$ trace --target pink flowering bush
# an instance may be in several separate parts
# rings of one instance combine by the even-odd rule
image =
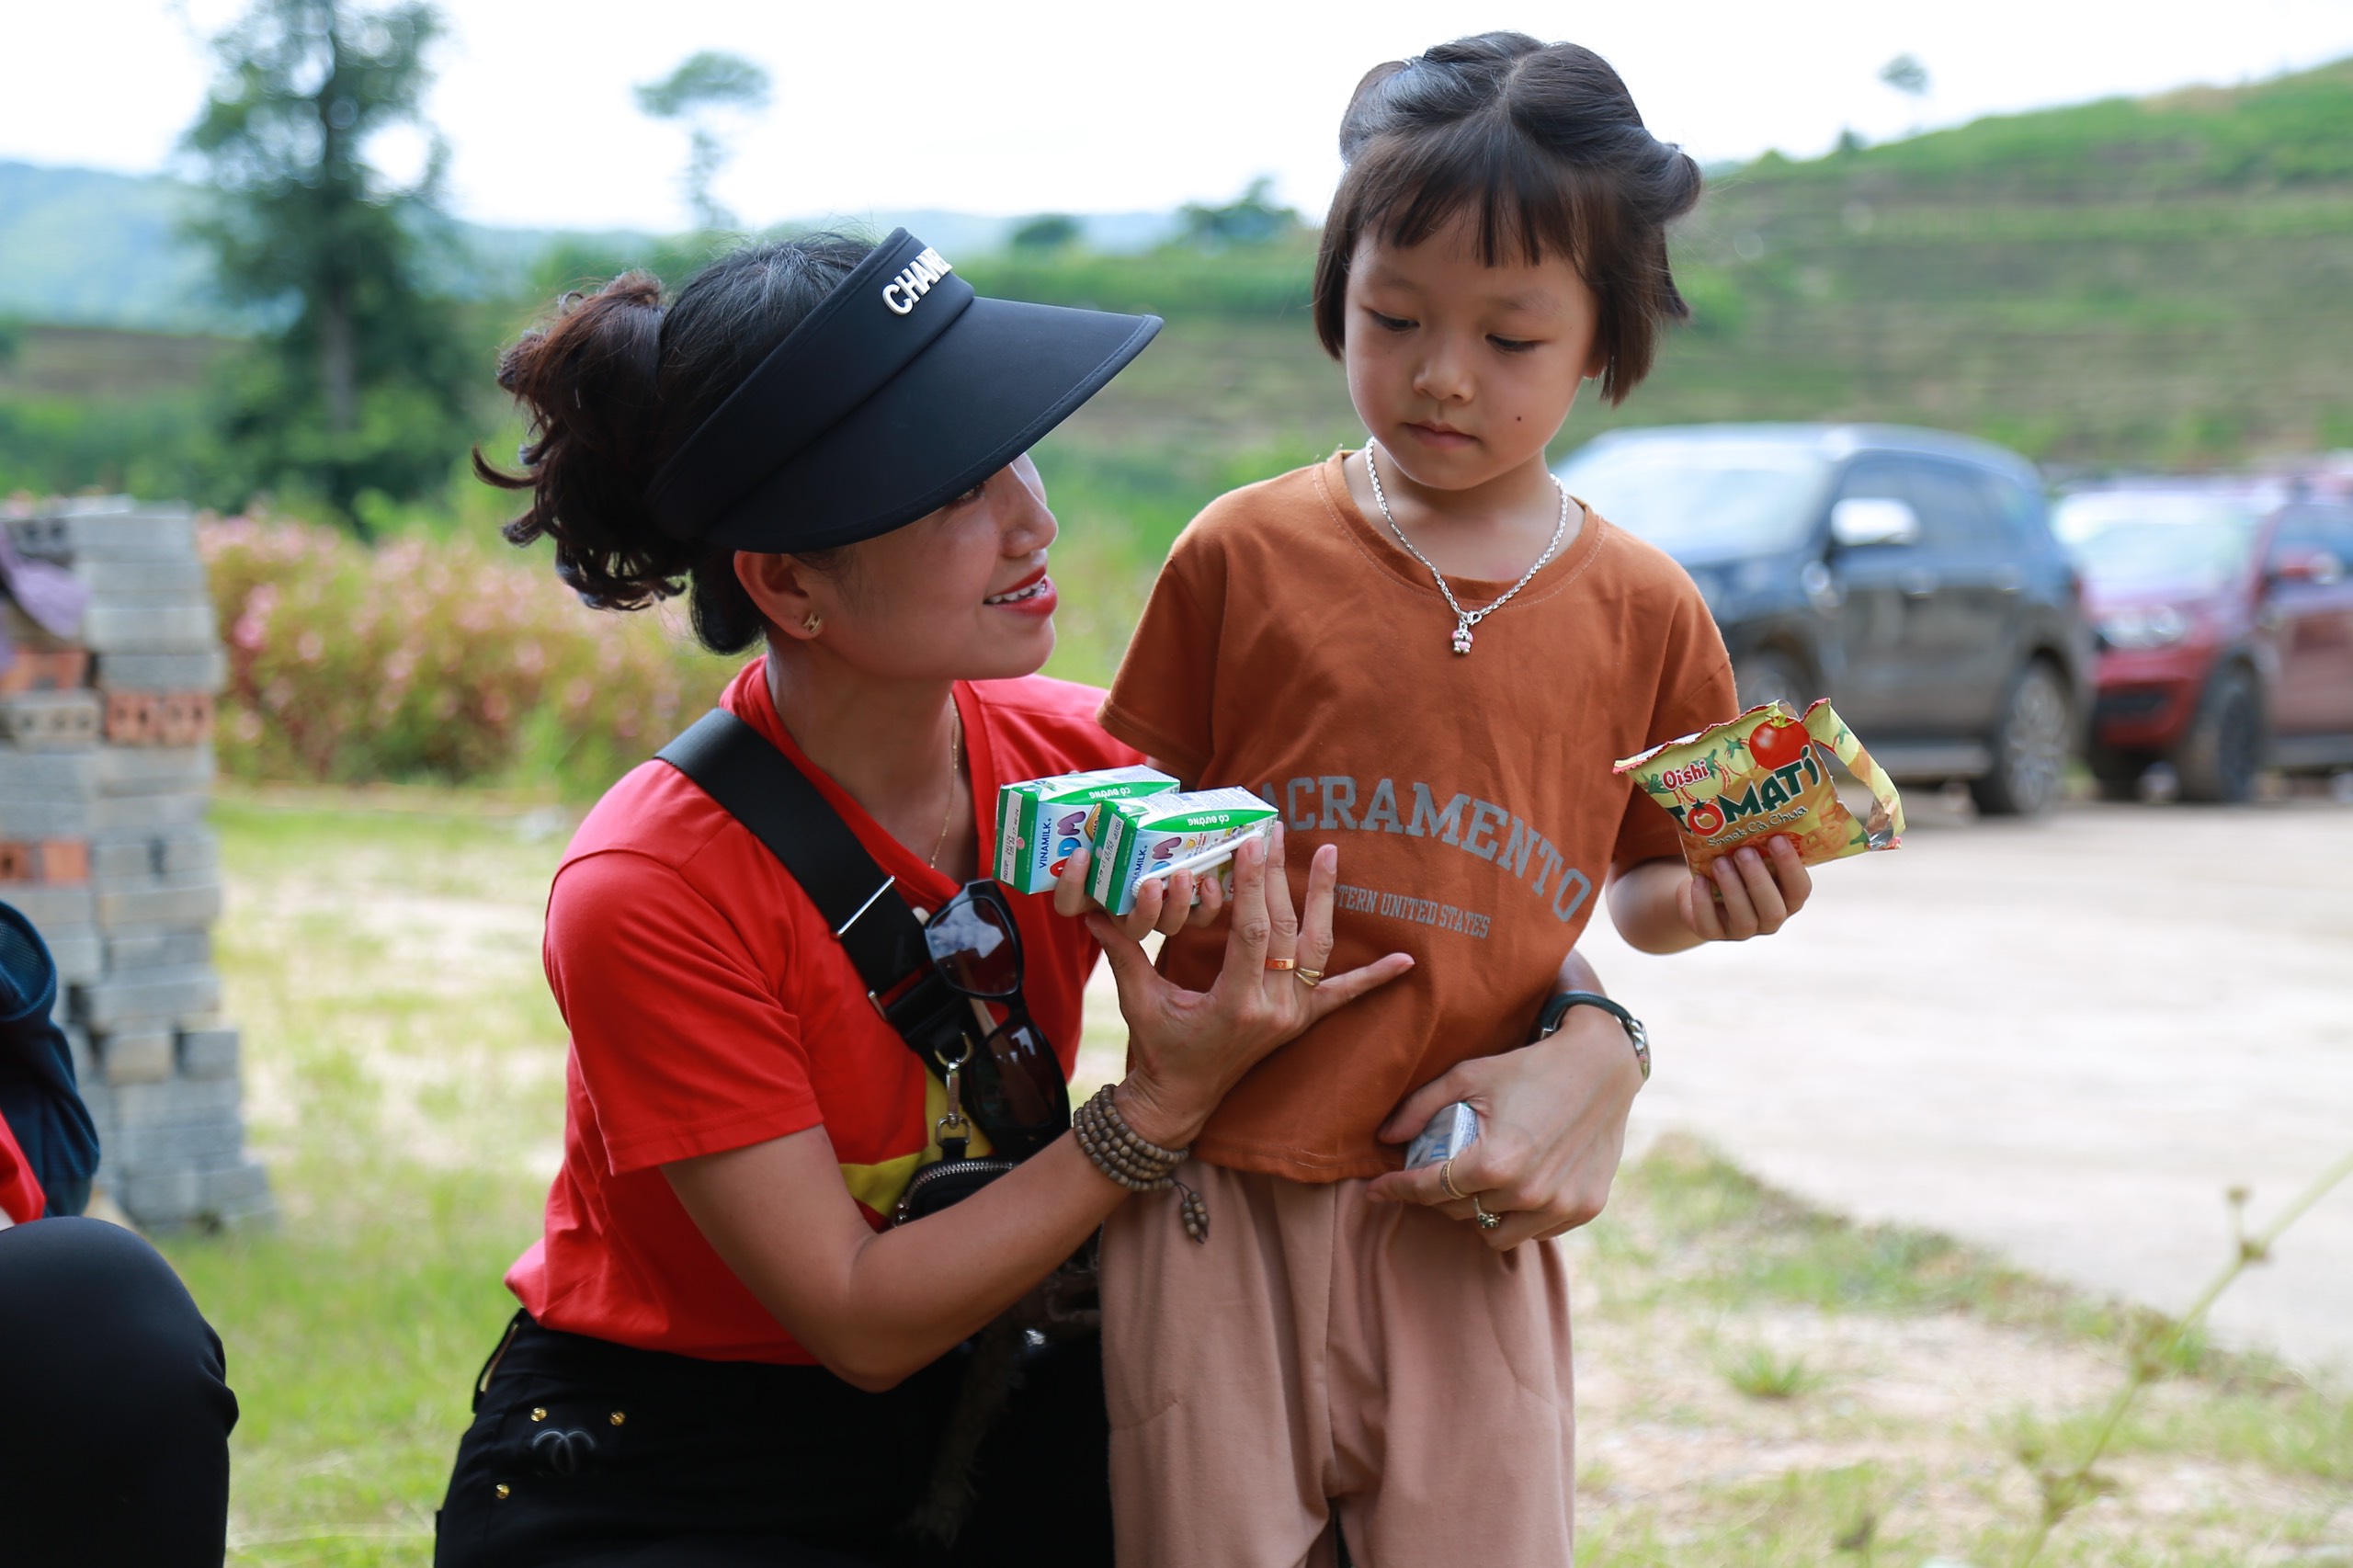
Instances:
[[[526,555],[502,545],[406,536],[370,551],[337,530],[300,522],[238,517],[204,524],[199,535],[230,660],[230,684],[221,701],[218,744],[223,770],[242,778],[340,782],[421,778],[558,788],[569,795],[592,794],[652,753],[712,701],[736,665],[701,652],[687,631],[682,608],[623,614],[590,610],[557,581],[543,551]]]

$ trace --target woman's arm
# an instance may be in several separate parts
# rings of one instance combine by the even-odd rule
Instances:
[[[982,1327],[1067,1258],[1117,1206],[1126,1192],[1099,1174],[1068,1134],[954,1208],[879,1233],[871,1230],[845,1185],[826,1131],[821,1126],[754,1146],[680,1162],[664,1168],[682,1203],[719,1256],[781,1324],[838,1377],[870,1392],[890,1388]]]
[[[1456,1188],[1479,1195],[1487,1211],[1505,1215],[1505,1223],[1482,1234],[1488,1245],[1503,1252],[1529,1240],[1554,1237],[1597,1218],[1607,1200],[1622,1153],[1628,1112],[1643,1079],[1620,1022],[1597,1007],[1574,1007],[1553,1036],[1504,1054],[1464,1062],[1407,1097],[1379,1133],[1384,1142],[1410,1142],[1439,1108],[1457,1100],[1471,1102],[1481,1117],[1481,1137],[1452,1164]],[[1448,1199],[1440,1185],[1438,1166],[1377,1176],[1368,1190],[1375,1199],[1427,1204],[1463,1221],[1474,1218],[1471,1202]],[[1604,993],[1598,976],[1581,955],[1572,950],[1562,965],[1555,990]]]
[[[663,1166],[682,1204],[720,1256],[786,1329],[838,1376],[865,1390],[885,1390],[937,1358],[1021,1297],[1070,1255],[1128,1194],[1100,1173],[1068,1134],[953,1209],[879,1234],[870,1230],[842,1180],[824,1128]],[[1131,1034],[1132,1072],[1115,1093],[1121,1114],[1139,1136],[1165,1146],[1188,1145],[1227,1091],[1257,1061],[1333,1009],[1406,971],[1412,960],[1397,954],[1307,988],[1270,958],[1321,968],[1329,960],[1337,851],[1326,846],[1312,863],[1304,916],[1293,916],[1278,835],[1271,846],[1250,843],[1236,856],[1225,965],[1209,992],[1188,992],[1156,974],[1141,947],[1104,915],[1089,920],[1109,960]]]

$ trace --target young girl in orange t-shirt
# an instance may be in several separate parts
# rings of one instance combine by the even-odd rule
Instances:
[[[1340,131],[1347,167],[1323,233],[1313,315],[1370,436],[1363,449],[1221,498],[1178,540],[1103,712],[1104,725],[1196,786],[1251,785],[1283,810],[1294,865],[1325,839],[1346,846],[1333,951],[1299,955],[1301,980],[1402,948],[1415,972],[1261,1062],[1195,1141],[1190,1173],[1211,1221],[1198,1247],[1160,1205],[1129,1205],[1106,1227],[1104,1301],[1121,1563],[1273,1565],[1332,1560],[1335,1514],[1358,1562],[1568,1562],[1574,1477],[1566,1277],[1551,1239],[1599,1212],[1647,1061],[1632,1021],[1607,1004],[1568,1005],[1560,1032],[1530,1044],[1551,999],[1597,984],[1571,950],[1600,887],[1626,940],[1653,953],[1776,931],[1809,897],[1809,877],[1786,838],[1689,874],[1670,820],[1610,771],[1613,760],[1731,716],[1738,708],[1724,647],[1695,587],[1674,563],[1569,498],[1545,462],[1585,379],[1617,403],[1647,373],[1660,326],[1688,314],[1669,274],[1665,229],[1698,199],[1697,165],[1648,132],[1618,74],[1587,50],[1498,32],[1374,68],[1358,85]],[[1400,1173],[1397,1147],[1455,1099],[1481,1112],[1483,1137],[1449,1165]],[[1179,933],[1161,960],[1172,979],[1200,987],[1215,973],[1215,940]],[[1097,922],[1124,988],[1141,985],[1141,952]]]

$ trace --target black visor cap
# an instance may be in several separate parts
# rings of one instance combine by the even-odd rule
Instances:
[[[902,230],[876,248],[689,438],[655,478],[648,498],[665,530],[714,548],[787,554],[839,546],[892,530],[939,507],[1021,456],[1124,368],[1159,331],[1161,320],[981,298],[935,253]]]

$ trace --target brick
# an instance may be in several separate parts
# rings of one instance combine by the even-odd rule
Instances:
[[[90,560],[76,562],[74,574],[87,586],[94,600],[122,602],[141,598],[204,597],[207,589],[207,576],[202,560],[192,554],[178,558],[139,560]]]
[[[244,1148],[244,1129],[241,1119],[234,1116],[173,1122],[142,1124],[118,1130],[114,1153],[119,1162],[118,1170],[131,1174],[219,1165],[234,1159]]]
[[[174,831],[204,824],[211,803],[210,794],[203,791],[183,791],[173,793],[97,797],[88,804],[85,831],[97,837],[150,832]],[[8,803],[0,798],[0,826],[6,826]]]
[[[108,933],[103,938],[105,971],[109,975],[164,967],[208,965],[211,962],[210,933],[201,929],[187,930],[163,930]]]
[[[97,745],[100,733],[101,700],[96,691],[85,688],[74,690],[40,690],[0,696],[0,741],[22,750],[81,750]]]
[[[45,933],[52,929],[88,927],[96,923],[96,896],[91,886],[58,887],[23,883],[0,883],[0,900],[17,908],[37,929]]]
[[[190,745],[172,747],[105,747],[94,753],[97,790],[102,796],[122,796],[190,792],[209,790],[215,774],[215,758],[210,746]]]
[[[154,692],[117,688],[108,690],[105,698],[104,735],[109,744],[124,745],[190,746],[209,743],[214,731],[214,699],[207,692]]]
[[[267,1169],[256,1161],[244,1160],[234,1165],[206,1170],[202,1175],[203,1201],[207,1210],[227,1215],[249,1213],[271,1206]]]
[[[77,498],[51,508],[48,516],[6,524],[20,552],[73,565],[94,561],[149,561],[190,559],[196,556],[193,519],[185,508],[160,506],[142,507],[122,497]]]
[[[40,934],[51,953],[63,987],[97,980],[104,968],[104,942],[95,925],[69,926],[62,925],[40,928]]]
[[[107,976],[96,983],[74,988],[74,1016],[94,1031],[113,1031],[153,1023],[163,1027],[188,1015],[217,1009],[221,1003],[218,975],[208,967],[137,970]]]
[[[0,670],[0,694],[69,690],[88,685],[92,655],[84,648],[30,650],[21,647],[15,650],[15,658],[5,670]]]
[[[234,1079],[238,1074],[241,1060],[241,1033],[234,1028],[220,1027],[196,1029],[182,1029],[177,1035],[178,1071],[191,1079]]]
[[[82,839],[32,840],[0,839],[0,882],[20,882],[57,887],[84,885],[91,881],[92,857],[89,842]]]
[[[219,692],[227,681],[226,653],[215,647],[207,650],[173,653],[106,653],[97,658],[94,679],[100,688]]]
[[[123,1174],[119,1191],[119,1199],[126,1211],[142,1226],[164,1228],[195,1220],[201,1210],[201,1185],[199,1173],[191,1168]]]
[[[159,1083],[171,1078],[176,1062],[174,1034],[169,1028],[145,1028],[114,1032],[94,1032],[93,1037],[105,1080],[112,1085]]]
[[[239,1084],[234,1080],[197,1080],[176,1078],[167,1082],[116,1085],[114,1092],[116,1120],[121,1130],[235,1119],[239,1112]]]
[[[219,918],[222,906],[222,889],[217,880],[187,884],[161,882],[137,888],[97,887],[93,903],[97,924],[108,931],[144,927],[200,927]]]
[[[209,602],[166,608],[94,604],[85,610],[79,641],[97,653],[200,652],[217,643],[213,608]]]
[[[98,752],[38,753],[0,749],[0,812],[13,805],[86,798],[97,792]],[[0,815],[0,836],[59,836],[9,830],[5,815]]]

